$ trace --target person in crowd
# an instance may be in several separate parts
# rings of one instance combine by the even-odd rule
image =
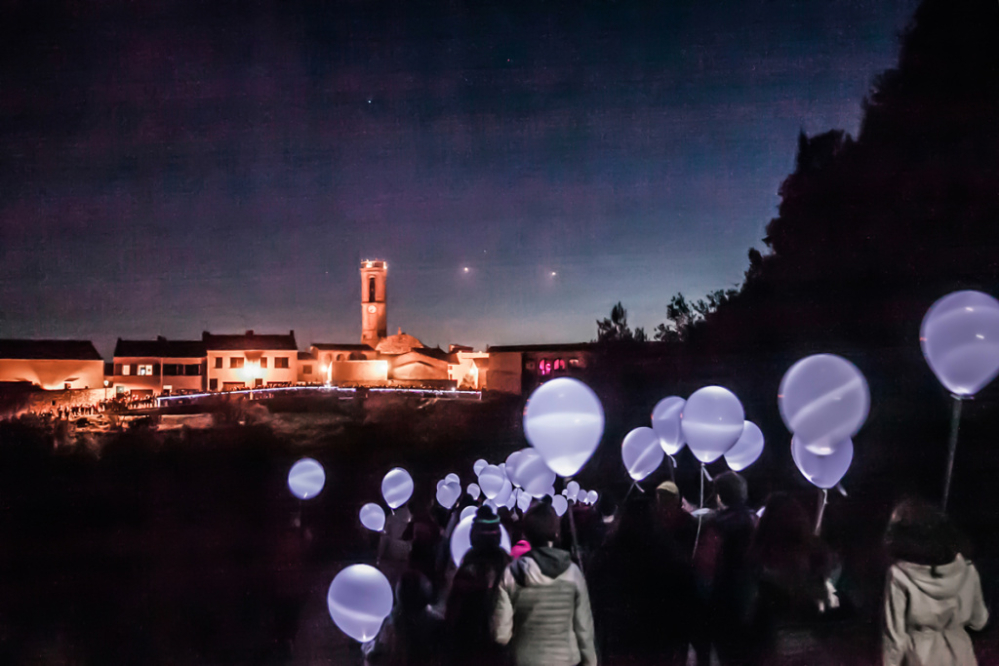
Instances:
[[[603,664],[657,664],[681,666],[685,664],[696,612],[697,596],[688,552],[682,556],[658,522],[655,501],[647,495],[633,494],[623,503],[618,520],[587,572],[590,579],[598,646]]]
[[[758,662],[815,665],[825,663],[827,652],[820,643],[820,633],[814,628],[821,615],[829,613],[839,605],[831,579],[832,559],[828,550],[814,534],[810,518],[800,503],[786,493],[775,493],[769,497],[752,542],[750,557],[757,588],[753,625]]]
[[[411,520],[403,531],[402,538],[410,544],[408,560],[409,568],[417,570],[424,574],[430,582],[433,590],[433,602],[436,603],[444,583],[444,572],[447,562],[440,557],[445,545],[442,526],[434,514],[434,507],[428,502],[420,506],[410,502],[414,507]]]
[[[512,644],[516,666],[596,666],[597,662],[594,640],[594,629],[587,586],[580,568],[571,561],[569,553],[552,545],[559,539],[559,519],[549,502],[541,502],[532,507],[524,517],[524,531],[532,549],[507,567],[500,584],[493,619],[494,639],[502,645]]]
[[[376,638],[362,646],[366,666],[436,666],[441,663],[440,655],[443,645],[443,618],[430,606],[432,591],[430,582],[420,571],[408,570],[403,572],[395,589],[395,603],[391,614],[385,621]]]
[[[445,621],[447,663],[457,666],[474,663],[489,666],[507,663],[506,651],[494,641],[491,632],[491,621],[496,602],[499,583],[511,558],[501,547],[500,520],[489,506],[482,506],[477,510],[470,533],[471,548],[466,552],[453,579],[446,606]]]
[[[748,648],[752,639],[750,626],[754,588],[748,553],[755,526],[755,513],[747,507],[748,489],[746,481],[738,474],[730,471],[717,476],[714,480],[718,509],[709,519],[705,520],[694,558],[694,563],[705,612],[700,621],[697,633],[698,661],[707,663],[707,643],[713,646],[723,666],[745,664],[750,657]]]
[[[678,554],[684,556],[689,560],[692,554],[697,530],[697,521],[688,511],[684,510],[682,496],[676,483],[672,481],[665,481],[656,488],[656,506],[658,522],[660,527],[675,546]]]
[[[989,619],[977,569],[961,552],[967,550],[962,538],[943,512],[923,501],[908,500],[899,504],[892,513],[886,536],[886,546],[893,563],[888,571],[885,595],[885,617],[883,641],[883,662],[885,666],[916,664],[923,666],[973,666],[977,663],[971,640],[966,629],[981,630]]]

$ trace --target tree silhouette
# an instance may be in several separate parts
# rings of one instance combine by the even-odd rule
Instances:
[[[619,302],[613,306],[609,317],[602,320],[597,320],[598,336],[596,341],[604,343],[612,343],[629,342],[634,341],[635,336],[627,324],[627,311],[621,302]],[[646,335],[643,329],[642,336]]]

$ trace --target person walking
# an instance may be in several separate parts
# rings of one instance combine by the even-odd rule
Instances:
[[[886,536],[886,545],[893,562],[888,572],[885,595],[885,621],[883,637],[883,666],[917,664],[921,666],[975,666],[977,662],[967,628],[980,631],[988,621],[989,614],[984,602],[978,569],[961,553],[963,540],[942,511],[920,500],[907,500],[898,505],[892,513]]]
[[[499,588],[497,602],[493,617],[494,640],[503,645],[511,644],[517,666],[597,666],[597,658],[594,641],[594,628],[586,582],[578,566],[572,562],[568,552],[553,546],[559,536],[559,519],[549,502],[540,502],[530,509],[524,519],[524,531],[532,549],[506,568]]]

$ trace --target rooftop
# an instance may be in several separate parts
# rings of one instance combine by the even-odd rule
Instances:
[[[149,341],[143,340],[124,340],[119,338],[115,347],[114,354],[115,358],[124,357],[190,358],[202,358],[206,356],[206,344],[201,341],[186,341],[168,340],[159,336],[156,340]]]
[[[90,340],[38,340],[16,339],[0,339],[0,358],[7,359],[30,360],[92,360],[103,361]]]
[[[293,329],[286,335],[257,335],[251,329],[244,334],[228,335],[215,335],[205,331],[202,337],[206,350],[279,350],[298,351]]]

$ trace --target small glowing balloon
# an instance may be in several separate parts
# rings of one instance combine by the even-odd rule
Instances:
[[[468,485],[467,490],[468,495],[472,497],[472,499],[476,501],[479,499],[481,492],[479,485],[473,482]]]
[[[556,514],[556,515],[560,517],[564,515],[568,507],[568,502],[566,498],[560,495],[556,495],[552,501],[552,506]]]
[[[762,431],[753,423],[746,420],[742,434],[734,446],[724,454],[726,462],[731,470],[738,472],[746,468],[757,460],[762,453],[764,446],[764,437]]]
[[[604,413],[598,397],[586,384],[573,378],[561,377],[545,382],[533,392],[526,405],[524,417],[525,436],[553,472],[564,477],[574,476],[582,468],[594,453],[603,433],[604,425]]]
[[[523,452],[523,450],[518,450],[509,455],[505,462],[508,477],[513,485],[517,487],[521,486],[518,478],[516,474],[517,463]]]
[[[813,453],[795,436],[792,440],[791,447],[792,457],[799,470],[808,481],[817,487],[827,489],[833,488],[840,482],[852,463],[854,448],[851,438],[847,438],[838,443],[829,455],[817,455]]]
[[[517,499],[517,506],[522,512],[526,512],[529,508],[533,499],[532,496],[524,492],[519,492]]]
[[[446,509],[451,509],[460,497],[462,492],[460,484],[452,481],[443,480],[438,483],[436,494],[436,499],[441,506]]]
[[[652,413],[652,428],[659,437],[660,445],[665,453],[672,456],[676,456],[686,443],[682,431],[680,417],[686,402],[682,397],[670,396],[657,403]]]
[[[553,485],[556,477],[555,473],[549,469],[542,457],[533,449],[522,451],[516,460],[516,467],[513,472],[519,481],[522,488],[529,494],[536,497],[543,495],[547,489]]]
[[[367,503],[361,507],[359,514],[361,524],[368,529],[375,532],[380,532],[384,529],[386,518],[384,510],[378,504],[372,503]]]
[[[940,299],[932,305],[922,321],[920,333],[921,348],[928,364],[941,383],[953,394],[960,396],[972,396],[992,381],[999,372],[999,301],[987,294],[977,291],[967,290],[952,293]]]
[[[502,471],[498,466],[492,465],[487,465],[480,473],[478,477],[478,484],[486,498],[493,499],[499,494],[508,480]]]
[[[488,462],[483,459],[477,459],[473,465],[473,471],[477,477],[481,473],[482,469],[488,465]]]
[[[456,566],[460,566],[462,559],[467,551],[471,548],[470,535],[474,516],[468,516],[460,521],[453,531],[451,537],[450,544],[450,548],[452,559]],[[509,535],[505,528],[500,524],[501,536],[501,541],[500,545],[508,554],[511,549],[511,544]]]
[[[295,463],[289,472],[288,479],[288,486],[292,494],[299,499],[304,500],[313,498],[319,494],[325,485],[325,473],[321,464],[312,458],[303,458]]]
[[[328,610],[334,622],[341,631],[358,641],[365,642],[375,638],[384,620],[391,613],[393,604],[393,594],[391,586],[386,577],[376,568],[365,564],[356,564],[347,567],[339,572],[330,585],[327,596]]]
[[[520,489],[512,489],[512,492],[508,496],[505,503],[506,508],[511,511],[516,507],[518,495],[521,491]]]
[[[599,498],[599,493],[595,490],[590,490],[587,494],[587,503],[591,505],[595,504]]]
[[[829,455],[839,442],[854,435],[861,427],[866,419],[869,409],[870,397],[867,382],[857,367],[842,357],[831,354],[817,354],[799,360],[785,374],[779,387],[778,404],[781,415],[787,427],[800,442],[811,452],[818,455]]]
[[[741,435],[744,427],[744,412],[741,403],[731,391],[719,386],[707,386],[698,390],[687,399],[681,418],[681,428],[688,447],[697,459],[703,463],[711,463],[723,455],[734,445]]]
[[[467,517],[475,515],[477,511],[478,507],[471,505],[464,508],[460,513],[459,518],[459,522]]]
[[[641,481],[658,468],[664,458],[664,452],[660,445],[659,437],[652,428],[644,427],[638,427],[629,432],[623,440],[621,449],[622,459],[629,475],[636,481]]]
[[[461,483],[460,478],[456,473],[450,473],[446,475],[444,480],[451,483],[460,484]]]
[[[381,487],[382,493],[387,505],[393,510],[400,507],[408,501],[412,495],[414,487],[413,479],[407,471],[401,468],[394,468],[387,473],[383,479]]]
[[[504,478],[502,486],[499,492],[492,498],[495,503],[500,506],[507,505],[514,489],[509,479]]]
[[[566,487],[567,494],[566,495],[567,499],[572,501],[576,501],[580,492],[580,487],[578,482],[574,481],[570,481]]]

